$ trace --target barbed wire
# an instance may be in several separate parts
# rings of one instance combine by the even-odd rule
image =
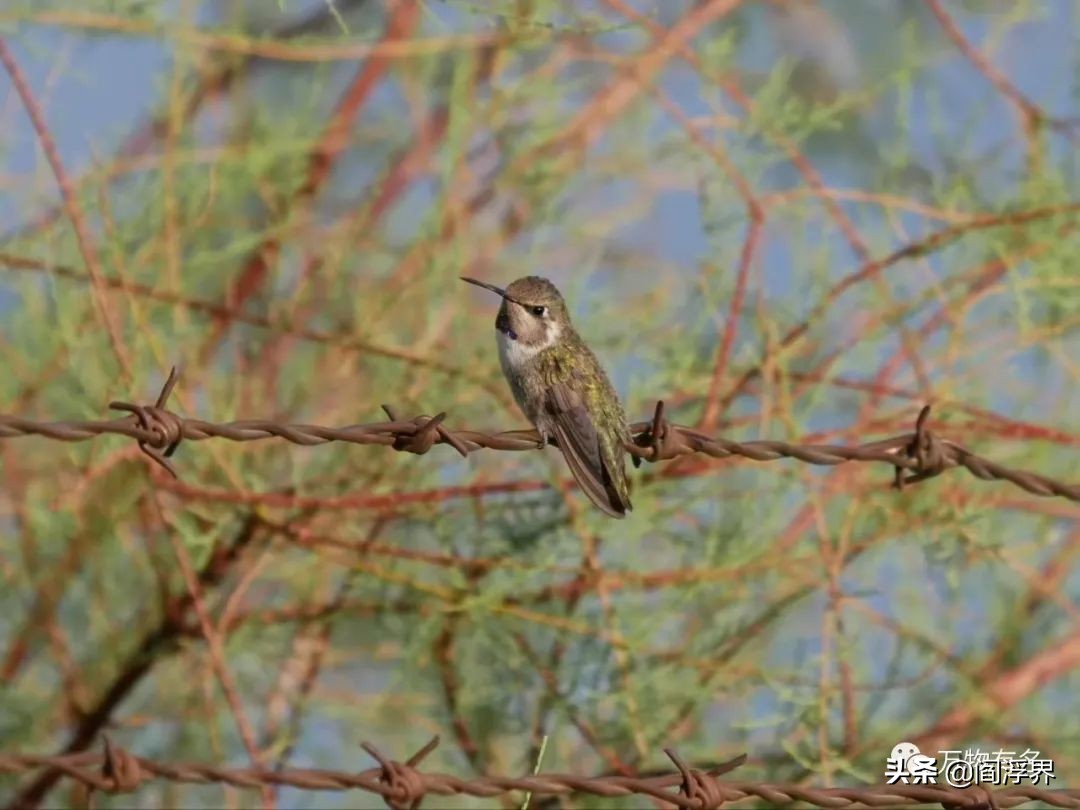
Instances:
[[[0,413],[0,439],[35,435],[68,442],[81,441],[108,434],[121,435],[137,440],[141,450],[175,477],[180,477],[169,459],[183,441],[222,438],[239,442],[278,438],[309,447],[336,441],[358,444],[387,446],[396,450],[422,455],[438,444],[448,444],[464,457],[477,450],[526,451],[542,447],[535,429],[489,433],[473,430],[449,430],[444,424],[447,412],[401,420],[391,406],[382,406],[390,421],[334,427],[263,420],[242,420],[220,423],[182,417],[165,407],[179,376],[173,368],[154,405],[114,401],[108,407],[130,413],[130,417],[108,420],[73,420],[42,422]],[[657,462],[697,453],[720,459],[736,456],[758,461],[792,458],[809,464],[830,466],[852,461],[885,463],[894,467],[894,486],[898,488],[936,476],[949,469],[961,466],[978,479],[1007,481],[1034,495],[1080,501],[1080,484],[1068,484],[1034,472],[1009,468],[978,455],[955,442],[937,437],[927,426],[931,406],[922,407],[913,432],[858,445],[799,444],[770,440],[736,441],[707,435],[687,426],[673,425],[666,419],[664,401],[658,401],[652,421],[631,424],[632,441],[625,446],[636,462]]]
[[[359,773],[319,769],[264,770],[252,768],[225,768],[206,764],[158,761],[137,757],[105,738],[103,754],[88,752],[50,756],[0,753],[0,772],[16,774],[53,769],[93,790],[115,793],[134,793],[144,782],[156,779],[178,783],[227,785],[240,788],[286,786],[298,789],[337,791],[360,790],[380,795],[391,809],[418,808],[428,795],[490,798],[514,792],[529,792],[536,796],[554,796],[578,793],[606,797],[646,795],[686,810],[710,810],[731,802],[755,798],[777,805],[805,804],[823,808],[901,808],[937,803],[947,810],[984,810],[1015,807],[1030,802],[1061,808],[1080,808],[1080,790],[1015,786],[994,790],[982,784],[960,789],[943,784],[914,785],[902,784],[844,788],[822,788],[720,779],[746,762],[745,754],[706,771],[688,766],[673,749],[663,749],[676,768],[675,772],[653,776],[607,776],[589,777],[552,773],[515,777],[492,776],[464,779],[443,773],[421,772],[417,766],[439,745],[437,736],[405,762],[392,761],[367,742],[362,747],[379,765]]]

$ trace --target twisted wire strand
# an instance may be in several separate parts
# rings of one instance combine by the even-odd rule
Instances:
[[[446,412],[403,419],[389,406],[383,406],[389,421],[334,427],[251,419],[219,423],[182,417],[165,407],[178,376],[174,368],[154,405],[112,402],[109,407],[129,413],[128,417],[105,420],[73,420],[42,422],[0,413],[0,439],[35,435],[66,442],[81,441],[108,434],[125,436],[138,442],[140,449],[175,476],[179,475],[169,459],[182,442],[218,438],[241,442],[278,438],[306,447],[335,442],[382,446],[421,455],[440,443],[450,445],[463,457],[478,450],[527,451],[540,447],[536,430],[517,430],[492,433],[466,429],[451,430],[445,426]],[[760,462],[789,458],[815,465],[835,465],[848,462],[873,462],[891,465],[895,471],[894,485],[898,488],[939,475],[950,468],[961,467],[980,480],[1008,482],[1032,494],[1045,497],[1061,497],[1080,503],[1080,484],[1070,484],[1034,472],[1010,468],[983,457],[954,442],[937,437],[927,426],[930,406],[923,406],[913,432],[855,446],[799,444],[773,440],[736,441],[707,435],[689,427],[672,424],[666,419],[664,402],[659,401],[652,420],[631,424],[632,441],[625,448],[635,459],[657,462],[697,453],[720,459],[736,456]]]
[[[187,784],[214,784],[253,789],[267,785],[330,791],[360,790],[380,795],[390,808],[418,808],[426,797],[460,795],[486,799],[514,792],[530,792],[540,797],[578,793],[606,797],[647,795],[687,810],[707,810],[752,797],[780,806],[798,804],[826,808],[902,808],[936,803],[947,809],[1014,808],[1030,802],[1057,808],[1080,808],[1080,789],[1050,789],[1020,785],[993,790],[983,784],[960,789],[941,784],[917,785],[900,784],[844,788],[818,788],[796,785],[724,780],[722,776],[746,762],[745,754],[708,772],[687,766],[674,751],[664,749],[677,768],[673,773],[650,777],[618,776],[589,777],[554,773],[515,777],[494,776],[463,779],[449,774],[420,771],[419,764],[438,745],[437,737],[403,763],[388,759],[370,744],[363,745],[380,766],[359,772],[313,769],[262,770],[250,768],[225,768],[206,764],[157,761],[135,756],[106,740],[104,754],[87,752],[52,756],[0,753],[0,773],[22,774],[51,768],[91,789],[113,793],[132,793],[143,783],[154,779]]]

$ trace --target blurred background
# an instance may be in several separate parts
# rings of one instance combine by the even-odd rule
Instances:
[[[497,300],[457,281],[464,274],[502,285],[528,273],[550,277],[565,293],[578,328],[609,370],[633,421],[647,419],[660,398],[674,421],[734,439],[853,444],[909,431],[922,404],[933,403],[935,431],[999,462],[1075,481],[1080,440],[1080,277],[1077,273],[1078,23],[1070,0],[588,0],[276,0],[5,0],[0,29],[41,120],[36,127],[8,69],[0,75],[0,412],[35,419],[105,418],[110,400],[152,401],[173,364],[182,370],[171,408],[210,421],[265,418],[331,426],[380,421],[384,402],[404,416],[448,411],[448,426],[496,431],[528,427],[501,378],[492,327]],[[132,442],[114,436],[70,445],[33,437],[0,442],[0,751],[100,750],[102,733],[140,756],[269,767],[369,768],[363,740],[402,760],[438,732],[443,744],[424,764],[462,776],[531,772],[546,736],[541,768],[592,775],[665,769],[664,746],[701,765],[749,753],[737,778],[829,785],[880,783],[893,745],[907,739],[923,749],[1035,750],[1057,762],[1055,787],[1073,786],[1080,770],[1080,508],[956,471],[897,493],[889,467],[689,458],[634,470],[634,513],[621,523],[604,518],[574,489],[558,451],[458,455],[444,445],[421,457],[370,446],[187,441],[174,456],[179,481],[149,463]],[[94,796],[95,806],[383,806],[378,796],[147,784],[134,795]],[[77,806],[84,797],[68,781],[0,775],[2,800]],[[571,798],[542,806],[652,806],[649,800]]]

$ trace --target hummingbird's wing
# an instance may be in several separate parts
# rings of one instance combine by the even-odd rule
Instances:
[[[554,384],[549,390],[547,409],[558,445],[563,454],[576,481],[592,503],[609,516],[622,518],[630,507],[629,502],[620,495],[605,464],[598,434],[581,396],[564,384]]]

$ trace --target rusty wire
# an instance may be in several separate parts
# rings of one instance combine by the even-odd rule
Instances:
[[[113,401],[110,408],[131,413],[129,417],[101,421],[85,420],[42,422],[0,414],[0,439],[36,435],[62,441],[81,441],[105,434],[124,435],[137,441],[142,451],[177,478],[178,474],[169,459],[182,441],[218,438],[244,442],[277,437],[299,445],[312,446],[336,441],[381,446],[422,455],[438,444],[448,444],[463,456],[482,448],[506,451],[536,450],[540,445],[536,430],[517,430],[491,434],[473,430],[451,430],[444,426],[447,412],[401,420],[390,406],[382,406],[390,421],[334,427],[261,420],[246,420],[218,423],[182,417],[165,407],[178,377],[174,367],[153,406]],[[636,459],[656,462],[696,453],[720,459],[736,456],[764,462],[788,457],[814,465],[835,465],[850,461],[887,463],[895,468],[894,487],[928,479],[954,467],[962,467],[979,479],[1007,481],[1034,495],[1080,501],[1080,488],[1033,472],[1009,468],[980,456],[953,441],[942,439],[928,429],[929,405],[922,408],[913,432],[854,446],[812,444],[801,445],[769,440],[738,442],[667,422],[664,403],[659,401],[652,420],[631,425],[633,441],[625,447]]]
[[[663,749],[677,768],[673,773],[646,777],[624,776],[587,777],[550,773],[513,778],[496,776],[462,779],[448,774],[422,771],[417,766],[439,744],[437,736],[405,762],[394,761],[366,742],[362,747],[379,763],[377,767],[358,772],[311,769],[262,770],[250,768],[231,769],[205,764],[155,761],[133,755],[106,739],[103,754],[88,752],[51,756],[0,753],[0,773],[27,773],[52,768],[91,789],[112,793],[133,793],[144,782],[156,779],[189,784],[214,784],[245,788],[285,786],[299,789],[337,791],[361,790],[380,795],[390,808],[419,808],[426,796],[463,795],[485,799],[515,792],[530,792],[537,796],[584,794],[606,797],[644,795],[687,810],[706,810],[753,797],[775,805],[801,804],[825,808],[898,808],[937,803],[948,810],[1016,807],[1031,801],[1059,808],[1080,808],[1080,790],[1016,786],[993,790],[984,785],[956,789],[943,784],[919,785],[896,784],[848,788],[815,788],[798,785],[734,781],[720,778],[745,763],[745,754],[707,771],[688,766],[672,749]]]

